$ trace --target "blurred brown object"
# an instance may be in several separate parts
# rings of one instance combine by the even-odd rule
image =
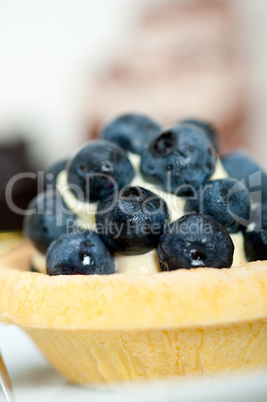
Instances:
[[[183,118],[200,118],[211,122],[217,128],[220,135],[221,151],[225,152],[243,143],[242,142],[247,106],[246,74],[239,41],[240,24],[233,8],[233,2],[222,0],[198,0],[178,1],[168,0],[153,5],[147,8],[142,19],[129,40],[123,52],[98,73],[87,103],[90,121],[90,136],[95,137],[100,124],[113,114],[129,111],[144,111],[162,119],[165,125]]]
[[[34,173],[32,168],[29,163],[27,156],[26,144],[20,139],[0,144],[0,231],[20,230],[22,227],[23,215],[13,211],[6,199],[6,188],[10,180],[14,179],[14,185],[12,189],[12,200],[15,206],[20,209],[25,210],[31,199],[36,195],[37,189],[37,180],[26,175],[23,173]]]

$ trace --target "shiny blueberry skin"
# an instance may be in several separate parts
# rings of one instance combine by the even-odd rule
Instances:
[[[100,235],[106,244],[110,249],[126,255],[134,255],[143,254],[157,247],[161,235],[167,227],[168,217],[168,211],[165,201],[153,193],[141,187],[127,186],[120,192],[118,197],[115,198],[112,194],[103,200],[99,202],[96,217],[97,230]]]
[[[220,223],[210,216],[201,214],[193,214],[191,215],[185,215],[171,224],[161,238],[158,247],[158,257],[162,271],[169,271],[184,268],[210,267],[217,268],[230,268],[232,264],[233,258],[234,246],[230,236]]]
[[[102,138],[106,139],[117,144],[126,150],[136,154],[141,154],[143,150],[152,139],[157,135],[160,130],[160,126],[154,121],[150,118],[144,115],[140,114],[124,114],[116,118],[108,123],[104,128],[101,134]]]
[[[89,143],[80,150],[69,163],[67,168],[68,176],[68,183],[75,196],[83,201],[89,201],[93,202],[98,201],[117,189],[120,189],[130,182],[134,176],[134,170],[124,150],[111,142],[103,140],[97,140]]]
[[[204,132],[195,126],[179,124],[160,133],[149,145],[142,154],[141,163],[141,173],[145,179],[159,186],[165,191],[181,195],[183,192],[187,192],[191,187],[197,188],[202,184],[209,179],[215,170],[216,160],[215,152]]]
[[[75,233],[63,235],[51,243],[48,249],[46,257],[47,265],[47,275],[90,275],[94,274],[103,275],[115,273],[114,259],[110,252],[97,234],[91,231],[87,231],[82,234]]]
[[[249,224],[243,234],[244,236],[244,243],[245,253],[248,261],[267,260],[267,203],[260,205],[259,204],[252,214],[252,218]]]
[[[188,212],[200,212],[211,216],[232,233],[238,231],[239,225],[246,226],[247,223],[250,217],[250,201],[249,194],[245,186],[233,178],[226,178],[207,182],[203,187],[199,188],[194,199],[188,199],[185,206],[185,210]]]
[[[234,178],[238,180],[244,180],[246,185],[248,189],[251,193],[253,198],[253,192],[258,191],[262,191],[262,202],[267,202],[267,175],[263,172],[261,168],[257,163],[247,152],[240,150],[241,151],[236,151],[221,158],[223,165],[229,176]],[[253,174],[258,172],[261,174],[253,176]]]
[[[59,161],[50,166],[46,169],[44,179],[45,189],[56,189],[56,185],[57,177],[60,172],[65,169],[68,162],[68,159],[64,159],[64,160]]]
[[[189,119],[185,119],[180,122],[182,124],[188,124],[196,126],[204,131],[215,150],[218,152],[219,147],[218,142],[218,136],[216,131],[212,124],[208,123],[208,122],[196,119],[188,118]]]
[[[31,214],[25,216],[23,226],[24,232],[27,237],[31,239],[35,246],[40,252],[45,253],[50,243],[55,239],[68,231],[76,230],[76,217],[67,207],[60,196],[59,193],[55,191],[49,191],[38,194],[30,203],[28,207],[28,211],[32,210]]]

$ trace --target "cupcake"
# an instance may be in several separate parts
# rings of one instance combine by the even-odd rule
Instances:
[[[25,232],[30,239],[17,253],[13,252],[13,262],[6,261],[0,272],[0,288],[3,296],[0,302],[0,320],[6,323],[19,325],[28,332],[54,367],[71,381],[83,384],[97,384],[245,370],[267,366],[267,263],[263,261],[267,252],[264,240],[266,219],[254,202],[253,193],[233,174],[229,176],[217,155],[216,134],[209,124],[194,120],[178,122],[166,129],[149,117],[139,114],[126,114],[109,121],[101,130],[100,139],[87,143],[71,158],[52,168],[46,190],[33,200],[24,224]],[[24,261],[31,261],[26,270],[22,271],[22,250],[25,254]],[[232,165],[223,161],[229,172]]]

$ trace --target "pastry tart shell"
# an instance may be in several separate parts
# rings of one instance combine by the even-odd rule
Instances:
[[[25,242],[0,257],[0,321],[5,324],[14,324],[22,328],[31,336],[54,367],[70,381],[82,384],[102,384],[149,379],[242,371],[267,367],[267,261],[259,261],[228,269],[201,268],[189,270],[184,269],[153,274],[118,274],[103,276],[57,276],[53,277],[27,271],[33,249],[29,241]]]

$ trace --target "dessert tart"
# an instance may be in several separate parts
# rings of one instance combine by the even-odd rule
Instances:
[[[259,250],[262,257],[266,251],[264,240],[264,219],[262,231],[255,232],[255,216],[247,220],[252,196],[246,187],[240,188],[227,201],[235,211],[233,222],[225,207],[223,193],[239,183],[229,176],[220,163],[205,127],[193,122],[181,123],[166,129],[142,131],[143,115],[129,115],[126,120],[122,117],[115,119],[102,130],[102,139],[85,145],[67,164],[66,170],[56,174],[57,180],[51,184],[50,196],[41,194],[29,207],[37,206],[41,199],[46,207],[53,205],[58,196],[75,225],[68,235],[63,213],[59,227],[55,223],[57,215],[33,212],[25,222],[25,232],[31,239],[1,257],[0,282],[0,322],[19,325],[31,336],[54,367],[72,382],[83,384],[101,384],[203,374],[211,374],[263,368],[267,366],[267,261],[254,261]],[[180,173],[186,158],[189,167],[188,176],[199,194],[200,188],[207,185],[207,198],[203,197],[204,214],[198,211],[186,180],[186,168],[180,175],[175,175],[176,166],[166,170],[173,172],[169,183],[162,174],[163,164],[167,157],[167,165],[177,163]],[[96,160],[114,178],[121,190],[115,198],[115,188],[110,189],[110,179],[103,175],[95,181],[89,168],[90,162],[98,170]],[[106,222],[138,222],[132,231],[112,233]],[[89,172],[89,187],[94,190],[82,200],[83,190],[82,173]],[[138,208],[145,203],[151,214],[144,215],[144,209]],[[145,215],[146,233],[136,231],[142,227]],[[158,232],[151,229],[155,221],[158,225]],[[74,183],[82,191],[74,193]],[[79,232],[81,223],[85,224],[85,231]],[[133,209],[133,220],[127,217]],[[30,272],[30,263],[37,272]],[[157,164],[153,159],[157,149]],[[240,220],[237,219],[237,204]],[[139,152],[140,140],[143,146]],[[47,248],[46,263],[44,253]]]

